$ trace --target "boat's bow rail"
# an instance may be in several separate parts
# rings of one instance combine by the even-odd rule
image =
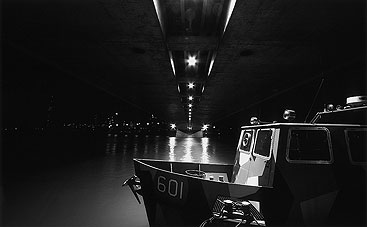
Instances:
[[[233,170],[233,164],[207,163],[180,162],[176,161],[157,160],[143,159],[133,159],[143,165],[148,166],[151,168],[176,174],[208,180],[223,182],[230,182]]]

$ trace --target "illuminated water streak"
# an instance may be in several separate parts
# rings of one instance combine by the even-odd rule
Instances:
[[[193,138],[186,138],[183,142],[184,151],[184,155],[182,156],[181,161],[190,162],[194,161],[193,160],[192,152],[192,148],[194,143]]]
[[[169,140],[169,159],[170,161],[174,161],[175,159],[175,153],[176,141],[176,137],[170,137]]]
[[[201,138],[201,148],[202,146],[201,161],[203,163],[209,163],[209,156],[208,152],[209,140],[208,138]]]

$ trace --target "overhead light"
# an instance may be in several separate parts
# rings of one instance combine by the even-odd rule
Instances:
[[[195,83],[191,82],[188,84],[188,88],[191,89],[193,89],[195,85],[193,84]]]
[[[209,125],[208,124],[204,124],[202,127],[202,131],[204,131],[208,129]]]
[[[192,104],[187,105],[190,107],[188,108],[192,108]]]
[[[158,0],[153,0],[154,5],[157,16],[161,27],[163,27],[162,24],[162,20],[163,20],[162,16],[162,12],[160,10]]]
[[[170,123],[170,126],[172,130],[176,128],[176,124],[172,123],[171,125]]]
[[[188,98],[191,102],[193,100],[193,96],[189,96]]]
[[[210,74],[214,63],[215,57],[216,56],[213,56],[210,63],[208,73],[208,77]]]
[[[188,65],[189,66],[195,66],[197,62],[197,60],[195,56],[189,56],[188,61],[187,59]]]
[[[187,127],[189,128],[187,129],[192,130],[192,127],[190,126]]]
[[[226,19],[224,28],[223,32],[222,36],[223,35],[227,27],[228,23],[233,11],[236,1],[237,0],[230,0],[227,14],[227,18]]]
[[[173,75],[176,76],[175,68],[173,58],[171,51],[169,51],[169,55],[171,66],[173,71]]]

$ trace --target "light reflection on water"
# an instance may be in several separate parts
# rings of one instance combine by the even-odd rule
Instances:
[[[122,181],[134,174],[132,158],[142,158],[177,161],[211,163],[233,163],[236,144],[228,144],[207,138],[145,137],[117,137],[111,136],[106,139],[104,149],[104,155],[89,159],[73,165],[45,171],[20,182],[14,182],[8,187],[3,206],[4,213],[3,218],[3,224],[7,226],[132,226],[148,226],[145,210],[144,206],[137,203],[133,195],[128,188],[121,188]]]
[[[202,149],[202,153],[201,158],[202,156],[201,162],[203,163],[207,163],[209,162],[208,149],[209,143],[209,139],[207,138],[202,138],[201,141]]]
[[[163,160],[208,163],[233,163],[234,153],[234,148],[236,144],[227,144],[216,141],[209,138],[187,138],[165,137],[156,137],[152,138],[142,138],[137,141],[133,141],[133,149],[134,147],[133,157],[138,158],[147,158]],[[127,153],[130,148],[129,144],[132,142],[128,140],[118,141],[118,143],[123,143],[128,145],[123,146],[123,153]],[[139,151],[139,144],[144,142],[144,152]],[[221,150],[217,155],[216,152],[217,149]]]

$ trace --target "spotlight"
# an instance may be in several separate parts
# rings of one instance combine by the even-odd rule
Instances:
[[[188,61],[187,59],[188,65],[189,66],[195,66],[197,62],[197,60],[195,56],[189,56]]]

